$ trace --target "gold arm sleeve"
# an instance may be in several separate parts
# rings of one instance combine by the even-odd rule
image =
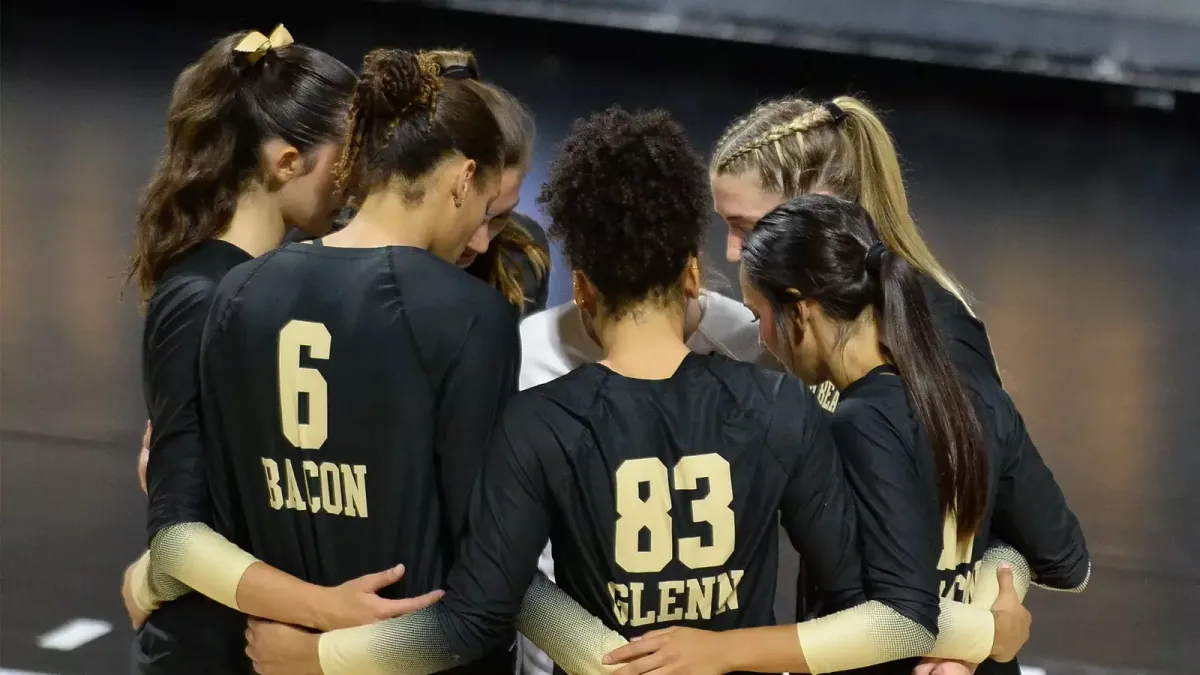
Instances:
[[[151,613],[158,609],[161,603],[182,595],[190,590],[185,587],[172,589],[179,592],[174,593],[174,597],[158,597],[151,588],[150,575],[150,551],[148,550],[133,563],[123,583],[127,585],[133,600],[137,607],[144,612]],[[164,591],[163,595],[172,595]]]
[[[437,612],[446,611],[437,604],[414,613],[379,623],[324,633],[319,640],[319,657],[323,675],[426,675],[460,665],[460,659],[449,650],[437,619]]]
[[[164,528],[152,540],[149,553],[148,588],[153,598],[161,602],[173,599],[192,589],[229,607],[240,611],[236,599],[238,585],[244,572],[258,560],[201,523],[183,523]]]
[[[1014,549],[1003,544],[990,547],[982,558],[979,571],[975,578],[970,604],[990,608],[998,596],[999,590],[997,571],[1001,563],[1007,562],[1011,566],[1014,589],[1023,602],[1031,582],[1032,572],[1025,558]]]
[[[620,666],[604,666],[601,661],[607,653],[627,643],[625,638],[608,628],[597,618],[585,610],[564,591],[539,572],[525,595],[521,611],[516,620],[517,629],[548,655],[561,668],[570,675],[599,675],[616,671]]]
[[[994,617],[990,610],[999,593],[997,571],[1001,563],[1007,562],[1012,569],[1014,588],[1022,601],[1030,584],[1031,571],[1024,557],[1011,547],[1001,544],[988,549],[981,560],[979,571],[975,576],[970,603],[965,604],[944,599],[940,602],[939,633],[933,649],[927,656],[938,658],[962,660],[972,663],[982,662],[990,655],[995,635]]]
[[[797,625],[798,639],[811,673],[817,674],[856,669],[890,661],[924,655],[934,647],[934,636],[926,629],[878,601],[869,601],[854,607]]]

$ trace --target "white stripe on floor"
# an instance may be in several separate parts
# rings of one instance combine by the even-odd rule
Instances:
[[[50,675],[48,674],[29,671],[17,670],[4,668],[0,668],[0,675]]]
[[[1047,675],[1046,670],[1043,668],[1032,666],[1021,666],[1020,668],[1022,675]]]
[[[71,651],[112,631],[112,625],[104,621],[80,617],[71,620],[37,638],[37,646],[43,649],[59,651]]]

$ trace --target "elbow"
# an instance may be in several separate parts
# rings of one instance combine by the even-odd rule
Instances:
[[[1034,581],[1035,585],[1047,590],[1071,593],[1080,593],[1084,591],[1090,582],[1091,568],[1090,556],[1085,554],[1082,558],[1062,571],[1054,570],[1047,574],[1039,573]]]

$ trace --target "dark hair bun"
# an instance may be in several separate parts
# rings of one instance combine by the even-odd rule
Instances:
[[[434,106],[441,84],[438,74],[439,68],[436,62],[426,53],[415,54],[408,51],[396,49],[375,49],[368,53],[364,59],[359,81],[360,102],[366,105],[377,118],[398,118],[419,111],[427,112]]]

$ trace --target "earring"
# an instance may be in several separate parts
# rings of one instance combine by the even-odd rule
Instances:
[[[454,198],[454,203],[457,208],[461,208],[464,202],[463,197],[456,195]]]

